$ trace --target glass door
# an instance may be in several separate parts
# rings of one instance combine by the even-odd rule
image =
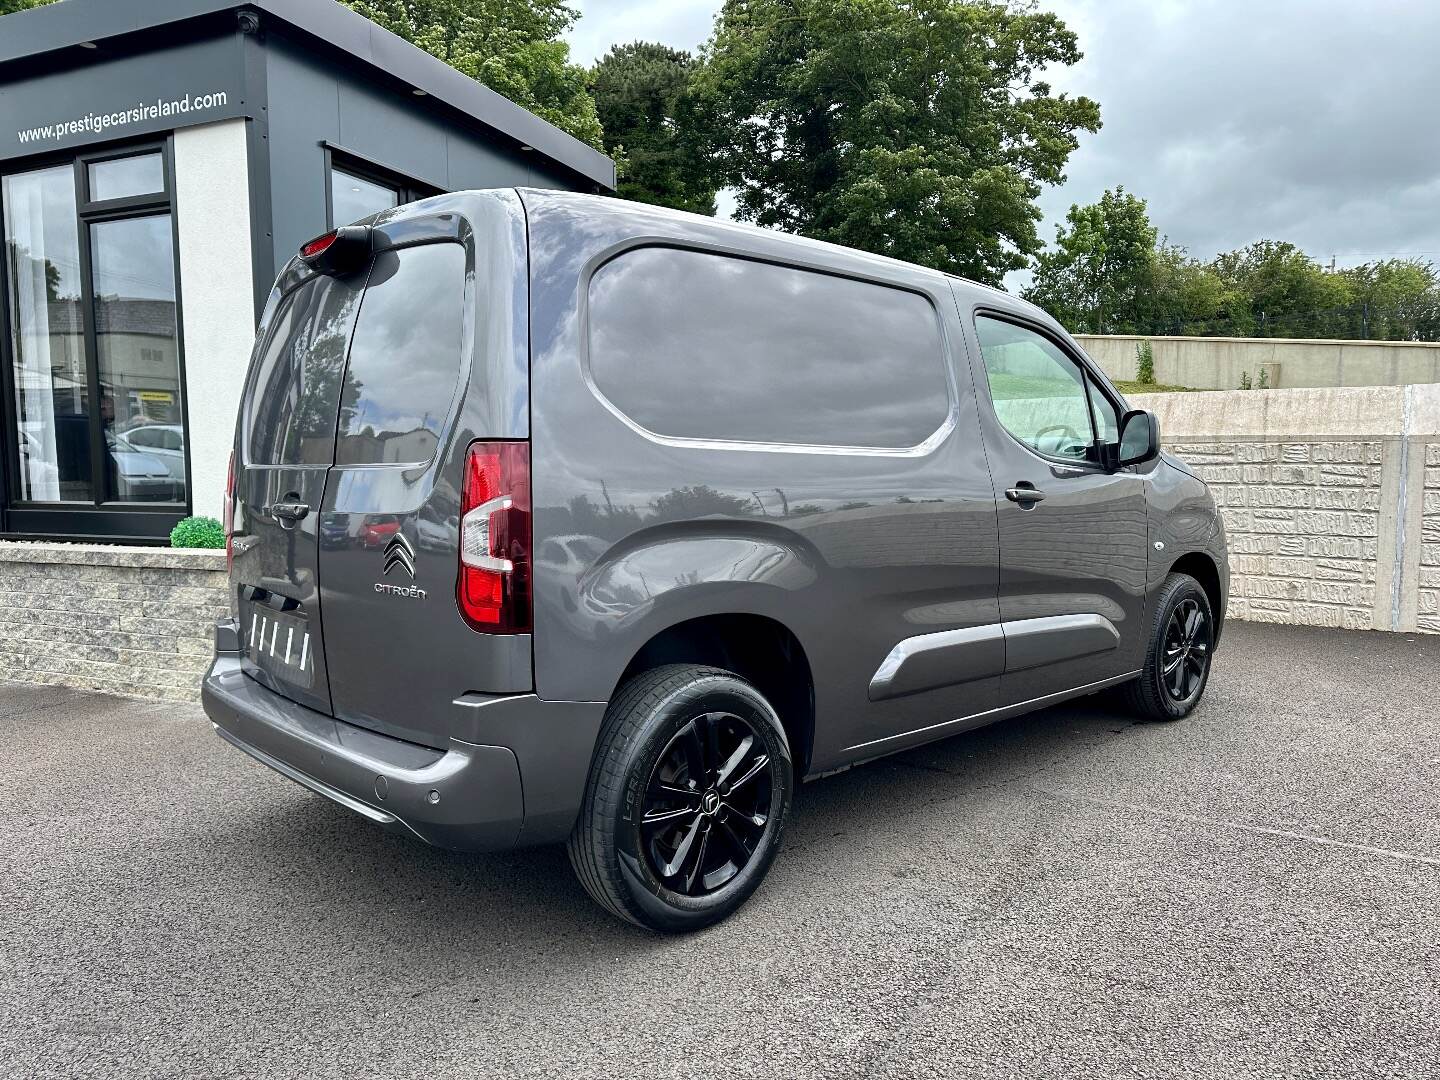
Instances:
[[[163,147],[148,146],[98,154],[0,177],[4,235],[4,364],[6,452],[0,458],[7,466],[5,532],[24,534],[161,538],[184,512],[189,500],[184,398],[174,232],[169,193],[169,167]]]
[[[4,227],[16,447],[19,465],[13,500],[52,503],[93,503],[89,413],[90,389],[87,374],[84,322],[84,291],[73,167],[67,165],[5,177],[0,185]]]

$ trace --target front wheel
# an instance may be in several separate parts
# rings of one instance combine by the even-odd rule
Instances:
[[[1208,681],[1215,638],[1214,618],[1208,596],[1196,580],[1184,574],[1171,573],[1159,591],[1151,625],[1144,666],[1140,677],[1125,687],[1127,702],[1132,711],[1149,720],[1172,721],[1186,717],[1198,704]]]
[[[607,710],[579,818],[568,843],[569,858],[581,882],[594,899],[617,916],[638,925],[665,931],[694,930],[720,921],[742,905],[761,883],[778,851],[793,784],[790,752],[781,722],[764,697],[750,684],[726,670],[669,664],[638,675],[623,686]]]

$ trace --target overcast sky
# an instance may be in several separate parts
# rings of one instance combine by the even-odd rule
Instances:
[[[1325,263],[1334,255],[1342,266],[1393,255],[1416,255],[1440,262],[1440,60],[1440,2],[1430,0],[1040,0],[1078,33],[1085,59],[1051,78],[1057,87],[1098,100],[1105,126],[1071,157],[1068,183],[1041,196],[1046,243],[1071,203],[1093,203],[1106,188],[1121,185],[1148,201],[1153,224],[1202,258],[1263,238],[1291,240]],[[575,59],[589,64],[615,43],[644,38],[694,50],[708,35],[718,0],[571,0],[585,15],[570,38]]]

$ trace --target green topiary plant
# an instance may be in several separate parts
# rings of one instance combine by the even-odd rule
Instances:
[[[1137,382],[1147,385],[1153,385],[1156,381],[1154,366],[1153,348],[1150,340],[1146,340],[1137,345]]]
[[[225,547],[225,538],[223,528],[220,522],[214,518],[197,516],[183,519],[175,526],[170,535],[171,545],[175,548],[219,549]]]

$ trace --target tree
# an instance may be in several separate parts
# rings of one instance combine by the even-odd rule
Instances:
[[[1341,336],[1348,320],[1344,311],[1353,301],[1353,291],[1344,276],[1328,272],[1292,243],[1263,239],[1240,249],[1219,255],[1210,265],[1219,278],[1245,302],[1234,310],[1233,334],[1278,337],[1320,337]]]
[[[569,49],[562,36],[580,17],[564,0],[342,0],[347,6],[597,149],[602,145],[602,131],[588,87],[586,69],[569,61]]]
[[[1348,336],[1389,340],[1440,340],[1440,279],[1433,264],[1417,260],[1392,259],[1358,266],[1341,272],[1349,284],[1353,296]]]
[[[39,7],[55,1],[56,0],[0,0],[0,16]]]
[[[708,162],[696,138],[688,90],[698,62],[689,53],[658,44],[638,42],[616,46],[592,69],[590,84],[605,137],[605,149],[625,167],[617,189],[620,197],[713,216],[718,185],[711,178]]]
[[[744,220],[878,252],[995,283],[1039,249],[1037,197],[1043,184],[1059,184],[1078,132],[1099,130],[1099,107],[1087,98],[1053,94],[1039,74],[1047,65],[1071,65],[1081,58],[1074,34],[1053,14],[980,0],[725,0],[694,82],[694,98],[723,183],[738,189],[737,215]]]
[[[1054,248],[1036,257],[1033,285],[1024,292],[1025,297],[1045,308],[1072,329],[1090,333],[1133,332],[1151,280],[1158,231],[1150,224],[1145,202],[1119,188],[1105,192],[1099,202],[1086,206],[1072,205],[1067,215],[1068,228],[1058,228]]]
[[[1237,296],[1210,267],[1191,257],[1185,249],[1162,238],[1156,247],[1151,260],[1148,286],[1141,295],[1135,321],[1146,333],[1203,336],[1208,334],[1223,333],[1239,303]]]

